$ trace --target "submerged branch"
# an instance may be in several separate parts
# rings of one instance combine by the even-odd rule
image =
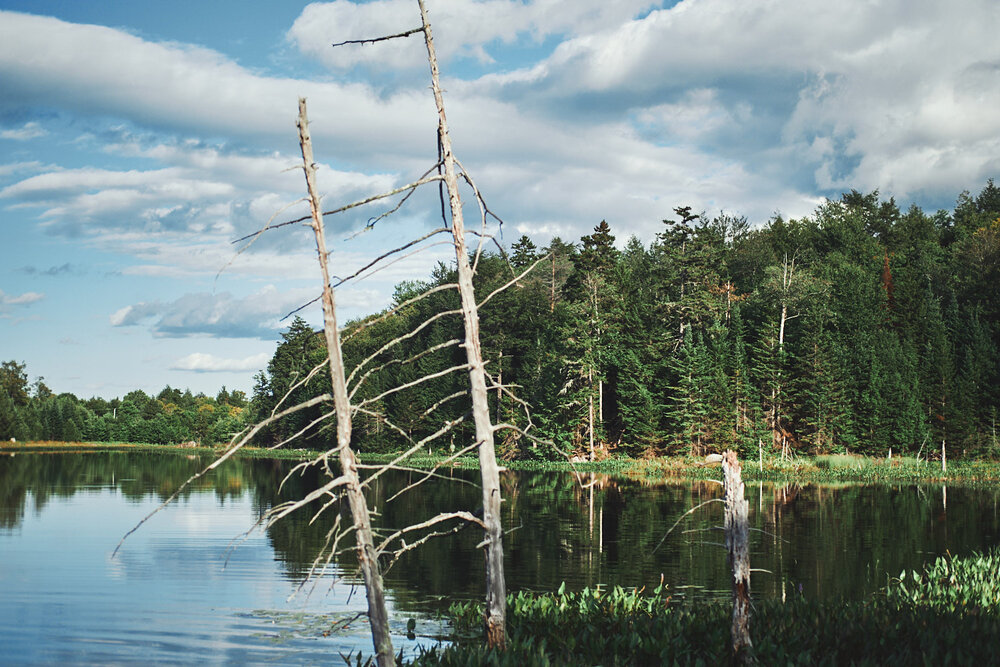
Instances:
[[[654,547],[653,552],[657,551],[669,535],[683,519],[697,510],[709,504],[717,502],[720,503],[724,503],[723,499],[710,499],[690,509],[683,514],[681,516],[665,534],[656,547]]]

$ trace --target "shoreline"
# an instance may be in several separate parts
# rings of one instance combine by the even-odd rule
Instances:
[[[744,480],[784,483],[863,483],[994,484],[1000,482],[1000,461],[989,459],[955,459],[948,462],[947,470],[942,472],[940,462],[899,456],[889,459],[853,455],[798,456],[787,460],[775,457],[743,459]],[[717,466],[704,465],[701,459],[689,457],[612,458],[591,462],[551,461],[501,461],[502,470],[548,471],[621,476],[646,482],[714,479],[718,477]],[[208,456],[220,455],[226,450],[220,447],[81,442],[30,441],[22,443],[0,442],[0,455],[15,455],[19,453],[53,454],[74,452],[81,453],[130,452],[185,454]],[[471,456],[452,459],[448,456],[420,454],[406,459],[406,467],[426,470],[437,466],[466,469],[478,469],[478,460]],[[320,456],[324,452],[301,449],[276,449],[243,447],[235,457],[303,461]],[[399,453],[358,453],[361,463],[368,465],[386,464],[395,460]]]

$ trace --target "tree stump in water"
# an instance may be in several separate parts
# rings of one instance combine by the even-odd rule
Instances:
[[[735,451],[729,450],[724,453],[722,462],[725,503],[725,538],[728,555],[727,559],[732,575],[733,607],[731,632],[732,658],[736,664],[746,664],[753,663],[752,645],[749,633],[750,607],[750,569],[748,545],[748,505],[745,495],[745,488],[741,478],[741,467]]]

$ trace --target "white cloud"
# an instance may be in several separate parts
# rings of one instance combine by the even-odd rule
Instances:
[[[45,136],[49,133],[37,122],[26,122],[21,128],[0,131],[0,138],[5,139],[22,141]]]
[[[444,58],[500,62],[494,73],[472,81],[445,80],[455,147],[493,209],[518,230],[560,233],[572,240],[606,217],[621,238],[635,232],[648,239],[675,205],[738,211],[760,221],[776,210],[796,216],[810,212],[818,196],[851,187],[881,190],[902,199],[913,192],[948,197],[997,173],[1000,129],[1000,42],[994,39],[1000,8],[987,0],[959,0],[958,4],[883,2],[685,0],[666,10],[653,2],[458,0],[430,3],[431,17]],[[424,74],[409,74],[389,91],[382,71],[423,65],[419,37],[383,44],[332,49],[330,41],[378,35],[414,27],[419,17],[407,0],[341,1],[308,5],[286,35],[297,48],[337,71],[331,80],[313,81],[259,75],[214,51],[188,45],[150,42],[118,30],[7,12],[0,23],[0,84],[18,104],[42,104],[86,115],[110,115],[128,122],[102,146],[109,154],[150,161],[150,169],[75,169],[44,173],[11,184],[0,193],[15,205],[40,205],[51,230],[100,235],[100,246],[138,258],[126,274],[182,277],[215,271],[232,258],[231,237],[259,228],[281,207],[302,196],[301,173],[280,171],[297,163],[293,121],[296,96],[308,94],[317,153],[329,162],[319,175],[329,203],[396,186],[434,161],[433,112]],[[270,277],[284,271],[307,278],[312,273],[301,235],[267,234],[228,270]],[[513,72],[501,65],[507,48],[525,49],[551,38],[563,40],[550,56]],[[435,216],[433,197],[414,198],[407,222]],[[340,79],[342,69],[361,65],[370,71],[371,86]],[[208,136],[265,147],[255,153],[203,142]],[[146,130],[174,132],[192,141],[141,135]],[[343,224],[349,231],[377,210],[375,206]]]
[[[192,45],[150,42],[122,31],[102,26],[71,24],[53,18],[0,11],[0,87],[6,92],[0,106],[12,104],[56,107],[84,115],[127,118],[146,127],[207,136],[225,136],[275,144],[291,152],[297,147],[294,126],[299,96],[309,97],[312,137],[336,146],[341,153],[363,162],[378,157],[383,146],[392,145],[394,155],[402,149],[430,154],[434,145],[419,139],[428,123],[434,128],[433,102],[424,89],[402,91],[384,100],[367,85],[263,76],[244,69],[218,52]],[[371,137],[379,137],[379,146],[371,146]]]
[[[43,163],[36,161],[28,161],[26,162],[19,162],[3,164],[0,164],[0,177],[4,177],[26,171],[37,171],[44,168]]]
[[[489,64],[499,56],[499,45],[509,45],[522,37],[537,43],[549,36],[586,33],[633,18],[640,12],[660,3],[649,0],[579,0],[569,3],[558,0],[538,0],[525,2],[514,0],[451,0],[447,2],[429,3],[428,12],[439,58],[445,62],[459,56],[469,57]],[[397,34],[420,26],[420,16],[415,4],[407,0],[376,0],[372,2],[337,1],[326,3],[313,3],[307,6],[288,32],[286,37],[303,52],[333,69],[347,68],[361,64],[379,70],[427,69],[426,52],[421,35],[372,46],[350,45],[333,49],[331,43]]]
[[[316,295],[312,291],[302,289],[279,292],[274,286],[268,286],[255,293],[239,299],[227,292],[217,293],[188,293],[169,303],[154,302],[142,302],[125,307],[112,314],[109,319],[112,326],[119,327],[142,325],[148,326],[154,336],[171,338],[203,335],[224,338],[256,338],[272,340],[285,325],[279,320],[293,310],[307,303]]]
[[[259,370],[266,366],[271,356],[270,353],[265,352],[238,359],[222,358],[206,353],[193,353],[179,359],[170,366],[170,370],[179,370],[199,372],[242,372]]]
[[[25,292],[19,295],[9,295],[0,290],[0,306],[15,305],[28,305],[42,300],[45,296],[43,293],[33,292]]]
[[[996,173],[995,138],[1000,130],[1000,43],[994,37],[1000,26],[1000,6],[989,0],[964,0],[946,5],[930,2],[832,3],[816,0],[745,3],[737,0],[686,0],[669,9],[566,40],[544,61],[515,72],[485,77],[475,85],[483,96],[502,98],[514,105],[535,107],[568,123],[592,124],[595,119],[632,116],[647,140],[667,145],[693,141],[699,152],[734,159],[768,175],[772,197],[778,182],[807,191],[816,188],[879,188],[900,198],[927,189],[954,195],[957,191]],[[809,149],[824,139],[834,149],[819,158]]]

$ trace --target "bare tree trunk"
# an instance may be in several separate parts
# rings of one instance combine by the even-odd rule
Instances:
[[[722,463],[725,500],[725,537],[728,554],[728,563],[732,573],[733,610],[731,631],[732,655],[735,662],[741,664],[753,663],[752,644],[749,633],[750,607],[750,569],[748,545],[748,505],[745,495],[745,489],[741,477],[741,466],[734,451],[728,450],[724,453]]]
[[[595,279],[593,290],[593,298],[595,318],[595,322],[597,334],[597,344],[600,345],[601,337],[601,324],[598,305],[597,294],[597,283]],[[598,402],[597,421],[602,427],[603,433],[603,420],[604,416],[603,407],[603,380],[600,376],[598,379]]]
[[[588,384],[590,385],[588,388],[588,420],[589,442],[589,459],[592,463],[594,460],[594,411],[592,387],[593,381],[592,379],[593,373],[592,369],[588,369]]]
[[[794,255],[790,263],[786,253],[783,260],[782,274],[781,313],[779,331],[779,349],[783,348],[785,325],[788,318],[788,307],[787,303],[790,296],[791,285],[795,270],[795,258]]]
[[[418,0],[432,78],[432,86],[439,119],[439,127],[446,186],[449,198],[452,227],[465,332],[465,346],[468,362],[473,416],[481,470],[485,532],[486,586],[485,626],[488,646],[504,648],[506,644],[506,592],[503,559],[499,470],[495,455],[494,432],[489,415],[484,364],[480,344],[478,311],[472,281],[473,275],[465,242],[464,221],[452,147],[448,128],[431,28],[423,0]]]
[[[552,259],[551,268],[551,284],[550,307],[550,312],[554,314],[556,281],[555,253],[550,254]]]
[[[356,458],[350,446],[351,432],[351,415],[336,317],[333,291],[330,285],[328,262],[320,200],[315,183],[315,167],[309,130],[305,98],[299,98],[298,124],[303,162],[312,216],[312,228],[314,232],[323,282],[322,304],[324,316],[324,330],[329,357],[329,363],[337,422],[337,446],[342,473],[348,480],[345,486],[355,530],[357,556],[367,593],[368,613],[377,663],[381,667],[390,667],[396,665],[390,633],[382,579],[374,546],[368,508],[361,487]]]
[[[785,326],[787,319],[787,305],[784,303],[782,303],[780,320],[779,335],[779,348],[783,347],[784,338]]]

